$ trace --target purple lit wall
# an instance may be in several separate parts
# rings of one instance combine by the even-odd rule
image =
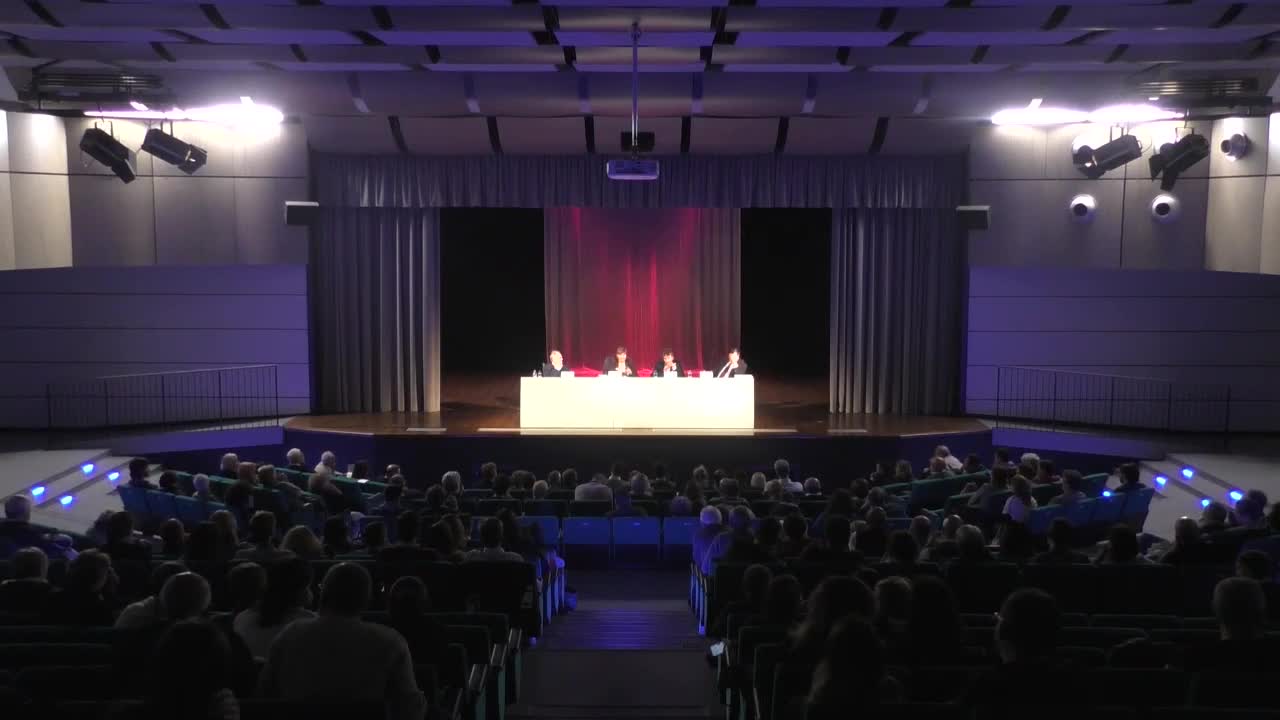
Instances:
[[[966,412],[991,413],[995,406],[997,366],[1029,366],[1200,383],[1229,384],[1232,390],[1231,425],[1234,430],[1280,430],[1280,290],[1280,276],[1220,272],[1116,270],[1024,267],[971,267],[967,334]]]
[[[241,265],[237,266],[162,266],[111,268],[65,268],[0,272],[0,292],[6,309],[0,322],[0,427],[41,427],[47,419],[45,385],[50,382],[112,375],[260,364],[277,364],[281,411],[286,414],[310,411],[306,266],[302,265]]]

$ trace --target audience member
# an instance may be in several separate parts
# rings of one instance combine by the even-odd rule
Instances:
[[[1083,477],[1077,470],[1064,470],[1062,477],[1062,492],[1050,499],[1049,504],[1070,506],[1087,499],[1083,490]]]
[[[5,500],[5,519],[0,522],[0,558],[4,558],[5,546],[15,549],[30,547],[39,547],[49,555],[53,550],[52,538],[48,532],[31,524],[30,519],[33,501],[24,495],[13,495]]]
[[[712,573],[710,550],[714,542],[724,530],[722,512],[714,506],[706,506],[699,513],[699,526],[694,532],[691,545],[692,561],[706,574]]]
[[[912,518],[908,527],[908,531],[916,542],[917,548],[921,551],[929,545],[933,532],[933,521],[927,514],[921,514]]]
[[[965,563],[977,563],[988,562],[992,559],[986,547],[986,541],[981,529],[972,525],[964,525],[957,530],[956,537],[957,553],[955,561]]]
[[[305,526],[300,525],[292,528],[285,533],[281,543],[281,549],[292,553],[297,557],[309,560],[319,560],[325,557],[324,547],[311,529]]]
[[[1199,645],[1183,659],[1187,669],[1193,671],[1205,670],[1259,672],[1275,671],[1280,665],[1280,641],[1267,635],[1267,613],[1266,600],[1261,584],[1252,578],[1232,577],[1221,580],[1215,588],[1213,596],[1213,611],[1219,625],[1220,639],[1217,643]]]
[[[290,624],[277,636],[269,651],[261,676],[262,696],[304,701],[369,701],[385,703],[389,720],[421,720],[426,710],[426,701],[416,682],[411,655],[406,641],[394,630],[361,621],[361,615],[367,608],[371,594],[371,581],[367,572],[357,564],[340,563],[329,570],[322,585],[320,616],[316,618],[300,620]],[[336,656],[334,648],[342,649]]]
[[[995,631],[996,647],[1002,664],[977,676],[962,699],[963,704],[980,707],[1025,707],[1043,705],[1045,699],[1041,680],[1058,670],[1054,657],[1061,620],[1057,604],[1053,597],[1039,589],[1019,589],[1010,594],[1002,604]],[[1087,695],[1078,691],[1054,694],[1054,702],[1060,704],[1083,704]]]
[[[1061,481],[1061,478],[1055,474],[1056,466],[1052,460],[1048,459],[1042,459],[1037,463],[1036,473],[1030,479],[1034,485],[1046,485]]]
[[[1229,513],[1230,527],[1245,531],[1260,531],[1257,533],[1250,533],[1250,537],[1255,534],[1261,535],[1266,526],[1265,506],[1259,505],[1254,497],[1246,496],[1238,500]]]
[[[939,562],[956,558],[959,553],[956,537],[959,530],[964,524],[962,518],[957,515],[950,515],[943,520],[941,532],[933,537],[929,545],[922,553],[922,559],[931,562]]]
[[[457,536],[456,526],[450,518],[444,518],[430,525],[423,525],[420,531],[423,535],[421,545],[431,550],[439,560],[454,563],[463,562],[466,553],[459,549],[460,540]]]
[[[322,528],[324,553],[329,557],[349,554],[354,551],[350,538],[346,515],[333,515],[325,519]]]
[[[676,485],[670,480],[666,466],[660,462],[654,465],[651,489],[654,495],[673,495],[676,491]]]
[[[336,486],[332,479],[332,473],[328,471],[318,471],[310,476],[308,483],[308,491],[319,498],[327,513],[331,515],[341,514],[350,509],[346,498],[341,489]]]
[[[872,624],[881,641],[891,651],[896,651],[905,647],[909,642],[908,629],[911,616],[912,596],[912,584],[903,576],[896,574],[878,581],[874,587],[876,612]]]
[[[1227,521],[1229,513],[1228,508],[1221,502],[1214,501],[1204,506],[1198,523],[1203,535],[1212,535],[1227,530]]]
[[[748,501],[741,497],[739,481],[736,478],[726,477],[719,482],[719,488],[720,496],[716,503],[720,507],[727,510],[735,506],[745,506],[749,504]]]
[[[1011,495],[1005,502],[1002,513],[1011,523],[1025,524],[1029,518],[1031,511],[1037,508],[1038,504],[1032,495],[1031,483],[1027,478],[1021,475],[1015,475],[1010,482]]]
[[[755,540],[757,546],[766,558],[772,560],[777,559],[777,552],[782,536],[782,520],[776,516],[770,516],[759,519]]]
[[[1014,470],[1007,465],[997,465],[992,468],[989,478],[975,489],[971,490],[972,494],[967,504],[971,508],[983,508],[990,495],[1008,490],[1010,481],[1015,474]]]
[[[753,472],[750,478],[749,487],[751,493],[758,495],[763,493],[768,482],[766,475],[762,472]]]
[[[877,558],[882,556],[886,549],[888,541],[888,519],[883,507],[872,507],[867,511],[865,521],[859,526],[854,534],[854,543],[856,548],[864,557]]]
[[[988,471],[987,467],[983,464],[979,455],[974,454],[967,455],[960,471],[964,474],[976,474]]]
[[[799,557],[809,544],[808,533],[808,522],[799,512],[793,512],[785,517],[782,522],[783,536],[777,548],[777,557],[782,560]]]
[[[207,622],[192,620],[176,623],[166,628],[157,641],[147,664],[148,682],[144,683],[145,701],[140,715],[151,720],[168,720],[178,718],[206,720],[237,720],[240,716],[238,702],[233,690],[235,685],[234,658],[232,647],[226,634]]]
[[[607,483],[604,475],[596,473],[589,482],[577,486],[574,491],[574,501],[588,501],[611,502],[615,495]]]
[[[231,616],[226,618],[228,630],[235,632],[229,621],[233,621],[236,614],[258,606],[266,590],[268,581],[267,570],[257,562],[238,562],[231,567],[227,574],[227,593],[231,606]]]
[[[1047,535],[1049,549],[1034,556],[1030,562],[1037,564],[1088,564],[1089,560],[1087,556],[1074,550],[1074,529],[1066,518],[1059,517],[1054,519],[1050,524]]]
[[[726,638],[728,616],[733,615],[748,618],[756,618],[763,615],[768,592],[773,576],[772,571],[765,565],[757,563],[747,567],[742,576],[740,597],[726,604],[720,611],[718,617],[714,618],[707,633],[708,637]]]
[[[39,547],[26,547],[17,551],[11,559],[12,577],[0,582],[0,614],[28,620],[36,619],[44,612],[50,597],[55,591],[54,587],[47,579],[49,560],[46,554]]]
[[[720,534],[712,543],[708,551],[708,564],[713,567],[716,562],[723,561],[727,563],[738,564],[765,563],[771,560],[767,551],[756,544],[752,531],[753,516],[749,508],[742,506],[732,507],[729,512],[726,531]]]
[[[160,595],[167,581],[172,577],[188,570],[182,563],[169,561],[162,563],[151,571],[149,584],[151,589],[151,595],[125,607],[116,619],[114,626],[118,629],[138,629],[159,624],[166,619],[160,600]]]
[[[1162,564],[1178,565],[1199,564],[1209,561],[1208,549],[1201,539],[1200,527],[1193,518],[1183,517],[1175,522],[1174,529],[1174,541],[1172,547],[1165,552],[1159,559]]]
[[[814,529],[825,529],[827,518],[833,516],[843,517],[847,520],[854,517],[856,513],[855,501],[849,491],[838,489],[828,498],[826,508],[814,518],[813,525]]]
[[[293,557],[292,553],[287,550],[277,548],[275,544],[276,522],[276,517],[273,513],[264,511],[257,511],[250,520],[248,534],[249,547],[241,549],[233,556],[237,560],[246,560],[260,563],[266,565],[282,559]]]
[[[1027,525],[1020,523],[1008,523],[1001,527],[999,554],[999,562],[1022,564],[1031,560],[1036,551],[1036,542]]]
[[[446,655],[447,645],[444,627],[426,614],[432,610],[428,589],[421,579],[415,576],[406,576],[398,578],[388,591],[387,606],[390,626],[398,632],[407,644],[414,665],[430,665],[442,663]]]
[[[618,493],[614,498],[614,509],[605,514],[608,517],[646,517],[648,514],[644,508],[635,506],[630,495],[623,493]]]
[[[1120,484],[1114,491],[1121,493],[1136,492],[1147,488],[1140,480],[1140,469],[1137,463],[1124,463],[1117,468],[1117,473],[1120,479]]]
[[[882,562],[889,566],[887,572],[909,578],[915,574],[919,553],[919,546],[912,534],[904,529],[890,532]]]
[[[959,458],[952,454],[948,446],[942,445],[938,445],[935,449],[934,456],[943,460],[947,469],[954,474],[962,470],[963,463]]]
[[[650,480],[645,474],[636,472],[630,479],[630,496],[634,499],[643,499],[652,498],[653,494],[650,487]]]
[[[225,453],[220,460],[219,470],[215,474],[216,476],[232,480],[237,479],[240,461],[238,457],[235,453]]]
[[[922,478],[927,480],[952,477],[954,473],[948,466],[945,459],[936,456],[930,459],[927,470]]]
[[[149,463],[145,458],[135,457],[128,464],[129,481],[127,483],[129,487],[137,488],[147,490],[157,490],[159,487],[147,479],[149,468]]]
[[[794,575],[787,574],[773,577],[767,589],[762,612],[762,624],[771,626],[789,628],[793,626],[800,616],[803,602],[801,585]]]
[[[297,448],[292,448],[286,454],[287,469],[300,473],[307,473],[307,465],[305,455],[301,449]]]
[[[841,621],[835,626],[826,642],[825,651],[814,672],[811,686],[805,702],[805,718],[812,720],[839,720],[871,713],[882,704],[896,702],[902,699],[902,690],[898,682],[887,673],[880,644],[873,629],[865,620],[850,618]]]
[[[831,575],[821,581],[810,596],[808,604],[808,612],[804,619],[791,633],[788,638],[786,652],[789,661],[815,664],[821,659],[826,640],[830,635],[833,628],[840,620],[851,616],[868,623],[875,617],[875,600],[873,592],[861,580],[845,575]]]
[[[992,470],[999,467],[1007,467],[1011,465],[1011,452],[1006,448],[996,448],[993,452]]]
[[[183,494],[179,486],[178,476],[176,472],[170,470],[166,470],[160,474],[158,481],[158,489],[163,492],[175,495],[181,495]]]
[[[220,510],[210,514],[210,521],[215,527],[217,538],[218,561],[227,561],[234,557],[239,548],[238,529],[236,518],[232,513],[226,510]]]
[[[335,475],[339,474],[336,455],[331,451],[322,451],[319,466],[322,466],[328,469],[328,474]]]
[[[121,511],[113,514],[108,522],[108,536],[106,544],[102,548],[111,558],[113,566],[119,566],[123,564],[134,564],[146,567],[150,565],[151,551],[150,546],[134,537],[134,524],[132,514],[126,511]]]
[[[233,628],[255,658],[266,658],[273,642],[286,626],[296,620],[317,617],[307,607],[311,602],[311,585],[312,577],[310,561],[295,557],[277,561],[267,569],[267,585],[258,605],[237,614],[234,619]]]
[[[467,552],[465,562],[523,562],[524,558],[519,554],[503,549],[504,534],[502,521],[495,517],[489,517],[481,525],[480,532],[482,548]]]
[[[878,557],[859,547],[855,550],[850,549],[850,538],[853,530],[848,518],[840,516],[830,516],[825,521],[823,540],[811,542],[800,555],[801,563],[825,566],[828,573],[847,574],[860,567],[865,556]]]
[[[793,495],[799,495],[805,492],[804,486],[791,477],[791,467],[789,461],[780,458],[774,462],[773,466],[774,470],[775,478],[781,481],[783,492]]]
[[[1139,544],[1136,532],[1126,524],[1121,523],[1113,526],[1108,533],[1108,543],[1096,562],[1101,565],[1145,565],[1152,563],[1139,553]]]
[[[46,609],[47,624],[81,626],[110,626],[114,624],[115,616],[113,605],[106,595],[115,581],[110,556],[98,550],[86,550],[70,562],[62,590],[51,595]]]
[[[166,558],[177,558],[182,556],[184,552],[186,539],[185,530],[182,522],[175,518],[169,518],[160,524],[157,533],[160,541],[159,546],[159,555]]]
[[[369,522],[363,526],[360,545],[364,552],[374,558],[380,550],[386,547],[387,543],[386,532],[386,525],[379,520]]]
[[[215,499],[210,489],[210,480],[208,475],[201,473],[193,476],[192,481],[193,490],[192,497],[203,502],[209,502]]]

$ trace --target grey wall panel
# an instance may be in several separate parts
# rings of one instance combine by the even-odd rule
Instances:
[[[1208,197],[1208,210],[1205,233],[1206,237],[1205,268],[1209,270],[1256,273],[1260,271],[1261,251],[1262,212],[1265,188],[1265,177],[1216,177],[1210,185]]]
[[[306,362],[308,351],[306,330],[215,329],[209,330],[163,330],[115,329],[76,329],[0,329],[0,361],[25,361],[56,362],[79,357],[88,351],[97,361],[116,362],[134,359],[142,352],[149,362],[204,362],[216,364],[246,364]]]
[[[65,175],[67,166],[67,148],[65,142],[66,133],[62,117],[28,113],[9,113],[8,132],[9,136],[10,172]]]
[[[202,361],[184,362],[141,362],[119,363],[97,362],[31,363],[8,362],[0,363],[0,397],[44,397],[46,384],[91,378],[211,369],[223,367],[241,367],[241,363],[210,363]],[[277,364],[277,384],[282,397],[309,397],[310,389],[309,369],[306,363]]]
[[[74,264],[79,266],[150,265],[156,263],[154,200],[151,183],[142,179],[126,185],[113,176],[93,175],[74,175],[69,178],[71,205],[71,224]]]
[[[1233,430],[1280,430],[1280,336],[1280,278],[1265,275],[1195,271],[1100,270],[1071,268],[973,267],[970,274],[965,403],[968,413],[994,413],[998,366],[1031,366],[1092,374],[1149,378],[1191,384],[1230,385],[1232,398],[1231,419]]]
[[[6,173],[10,171],[10,157],[8,131],[8,121],[9,113],[5,112],[0,112],[0,172]],[[0,208],[0,212],[8,212],[6,209]]]
[[[78,268],[0,273],[0,294],[9,295],[24,293],[41,294],[61,293],[76,294],[126,294],[149,295],[153,294],[224,295],[305,295],[307,290],[306,269],[303,265],[255,265],[251,266],[222,266],[169,268],[163,271],[150,267],[129,267],[114,269],[108,273]]]
[[[284,204],[286,200],[304,200],[309,197],[306,179],[270,179],[237,177],[234,184],[235,203],[236,211],[235,216],[236,262],[247,264],[305,264],[308,257],[307,228],[300,226],[287,226],[284,220]]]
[[[970,177],[975,180],[998,179],[1036,179],[1045,177],[1046,139],[1045,133],[1037,128],[1030,128],[986,125],[980,127],[974,135],[970,147]]]
[[[11,177],[8,172],[0,172],[0,271],[12,270],[16,268],[15,241],[12,209],[13,211],[12,200]],[[0,113],[0,117],[4,117],[4,113]],[[0,135],[4,131],[0,129]]]
[[[970,262],[974,264],[1117,267],[1120,259],[1119,239],[1120,235],[1123,181],[1107,179],[1090,181],[1082,180],[1000,181],[971,181],[970,186],[970,202],[977,204],[989,204],[992,208],[990,230],[970,232]],[[1093,223],[1079,224],[1069,220],[1068,209],[1071,198],[1080,192],[1090,192],[1097,200],[1099,209]]]
[[[1273,175],[1266,178],[1265,184],[1260,246],[1260,273],[1280,274],[1280,176]],[[1274,168],[1280,172],[1280,164]]]
[[[159,177],[154,178],[156,212],[155,223],[156,263],[163,265],[229,264],[236,262],[236,211],[234,187],[235,179],[228,177]]]
[[[1227,118],[1214,121],[1210,157],[1208,163],[1212,177],[1235,177],[1268,174],[1268,153],[1264,151],[1269,147],[1269,117],[1259,118]],[[1218,148],[1219,142],[1237,133],[1245,134],[1251,142],[1250,152],[1240,159],[1233,161]],[[1277,172],[1276,165],[1270,172]]]
[[[306,295],[110,294],[23,293],[2,295],[6,313],[0,317],[0,328],[71,328],[198,329],[306,329]]]
[[[12,198],[15,266],[20,269],[69,266],[72,261],[72,227],[69,210],[68,182],[66,175],[46,174],[19,174],[10,174],[11,194]]]
[[[9,428],[39,428],[47,426],[47,407],[43,398],[12,398],[0,397],[0,427]]]
[[[1204,267],[1204,241],[1207,212],[1209,180],[1187,177],[1179,180],[1171,193],[1180,201],[1181,214],[1175,221],[1166,223],[1155,222],[1150,213],[1151,202],[1162,193],[1158,184],[1146,178],[1125,180],[1124,196],[1124,221],[1121,248],[1121,264],[1123,268],[1146,269],[1182,269],[1197,270]]]
[[[1021,297],[1013,301],[1006,297],[970,297],[967,329],[972,332],[1045,333],[1090,331],[1097,332],[1127,333],[1136,331],[1191,332],[1248,332],[1259,331],[1280,332],[1280,298],[1199,297],[1125,297],[1123,313],[1115,313],[1117,298],[1104,296],[1050,297]]]
[[[283,123],[277,127],[253,134],[240,137],[235,149],[236,164],[233,173],[239,177],[295,178],[306,178],[308,174],[308,153],[305,129],[300,123]]]

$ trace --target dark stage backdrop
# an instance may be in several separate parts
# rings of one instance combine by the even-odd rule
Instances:
[[[598,369],[618,344],[626,345],[637,369],[651,368],[665,346],[672,348],[687,370],[697,370],[718,362],[723,353],[740,341],[740,239],[738,210],[698,208],[647,209],[550,208],[545,210],[544,251],[545,316],[548,346],[561,349],[568,365]]]
[[[830,281],[831,209],[743,208],[741,216],[742,241],[742,352],[754,374],[767,377],[827,378],[829,349],[828,326]]]
[[[543,304],[543,214],[541,209],[495,208],[445,208],[440,210],[441,262],[442,277],[441,294],[442,371],[447,375],[482,374],[525,375],[541,364],[545,335]]]

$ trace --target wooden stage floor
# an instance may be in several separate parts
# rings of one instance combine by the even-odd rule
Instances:
[[[447,376],[442,383],[442,410],[439,414],[415,413],[384,413],[300,416],[287,421],[288,430],[382,437],[467,436],[573,436],[654,437],[665,433],[653,430],[521,430],[519,426],[519,377]],[[828,413],[827,379],[805,380],[756,379],[756,430],[708,431],[677,431],[678,435],[856,437],[903,438],[988,432],[989,427],[978,419],[963,417],[853,415]]]

